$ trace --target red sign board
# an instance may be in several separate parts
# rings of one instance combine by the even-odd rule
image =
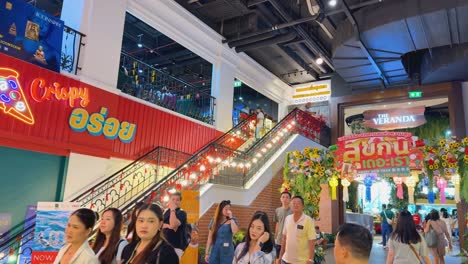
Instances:
[[[421,162],[421,154],[419,150],[412,147],[412,133],[390,132],[378,132],[376,133],[366,133],[342,137],[338,139],[337,161],[340,161],[339,169],[343,169],[343,164],[350,164],[360,173],[376,173],[385,176],[409,176],[410,168],[420,166]]]
[[[61,75],[0,53],[0,145],[28,149],[67,156],[71,152],[104,157],[114,156],[133,159],[158,146],[162,146],[192,154],[222,133],[217,130],[138,102]]]

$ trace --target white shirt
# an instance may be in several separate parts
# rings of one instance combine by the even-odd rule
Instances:
[[[258,112],[260,113],[257,113],[256,120],[257,118],[257,122],[256,126],[258,127],[262,127],[263,126],[264,118],[264,114],[262,112]]]
[[[276,255],[275,248],[273,247],[272,251],[268,254],[262,251],[258,251],[254,252],[255,253],[251,255],[250,256],[248,251],[243,257],[239,259],[239,257],[244,247],[246,242],[243,242],[237,246],[234,255],[233,264],[270,264],[274,262]]]
[[[77,251],[72,258],[70,262],[70,264],[100,264],[94,252],[90,247],[87,240],[83,244]],[[68,244],[63,247],[60,250],[56,258],[55,259],[54,264],[59,264],[63,256],[71,245],[72,244]]]
[[[309,251],[309,241],[316,239],[315,226],[314,221],[308,216],[303,213],[297,222],[294,221],[294,214],[286,216],[283,232],[283,236],[286,236],[286,243],[285,252],[282,258],[285,262],[289,263],[300,264],[306,264],[310,256]]]

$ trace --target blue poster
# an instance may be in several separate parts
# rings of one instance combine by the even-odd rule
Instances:
[[[18,261],[17,264],[27,264],[31,263],[32,249],[32,248],[34,241],[30,236],[26,237],[23,237],[22,243],[21,246],[21,251],[18,257]],[[25,223],[24,227],[25,229],[28,227],[32,226],[35,222],[36,221],[35,217],[37,209],[37,205],[29,205],[27,208],[25,219]]]
[[[61,20],[21,0],[0,0],[0,52],[4,53],[45,68],[58,72],[60,71],[60,63],[64,22]]]
[[[0,213],[0,244],[9,239],[11,237],[7,235],[5,236],[2,234],[10,230],[12,222],[12,215],[8,213]],[[9,253],[7,252],[1,252],[2,254],[2,258],[0,261],[0,263],[6,263],[8,262],[8,258],[4,258],[3,256]]]

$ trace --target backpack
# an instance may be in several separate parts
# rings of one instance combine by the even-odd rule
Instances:
[[[186,223],[183,228],[182,237],[181,242],[182,240],[181,247],[182,247],[181,249],[185,251],[185,250],[188,246],[190,244],[191,238],[191,234],[192,228],[190,224]]]

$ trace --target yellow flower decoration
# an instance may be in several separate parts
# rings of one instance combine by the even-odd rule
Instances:
[[[443,162],[445,163],[442,163],[443,168],[444,167],[447,167],[447,163]]]
[[[448,156],[446,155],[442,155],[442,160],[444,160],[444,161],[448,159]]]
[[[433,170],[434,168],[434,166],[433,165],[429,165],[429,169]]]
[[[460,146],[460,143],[458,142],[455,143],[455,147],[457,150]]]
[[[463,140],[463,144],[466,145],[468,145],[468,137],[465,137]]]
[[[439,145],[442,146],[444,146],[446,144],[446,140],[443,139],[439,141]]]
[[[317,174],[319,174],[319,176],[324,176],[324,172],[321,171]]]
[[[440,166],[436,164],[432,167],[434,167],[434,169],[438,169],[439,167]]]

